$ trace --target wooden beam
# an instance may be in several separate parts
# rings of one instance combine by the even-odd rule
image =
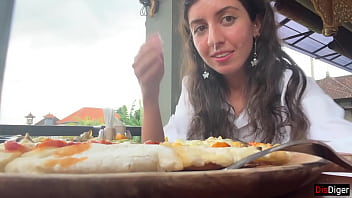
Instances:
[[[351,32],[346,29],[342,27],[340,27],[336,35],[334,35],[334,40],[328,44],[328,47],[333,50],[347,57],[352,58],[352,32]]]
[[[330,36],[334,35],[338,31],[338,27],[342,25],[343,23],[348,22],[352,22],[352,1],[350,0],[311,0],[317,13],[319,14],[323,22],[323,29],[322,33],[326,36]]]
[[[279,13],[291,19],[313,31],[319,33],[321,33],[323,26],[323,24],[321,18],[317,15],[300,4],[292,0],[276,0],[274,6]]]

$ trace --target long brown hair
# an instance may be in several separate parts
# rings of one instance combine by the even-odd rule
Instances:
[[[286,132],[286,126],[291,129],[290,140],[305,139],[307,135],[307,131],[309,124],[308,120],[302,111],[301,102],[301,98],[306,86],[306,79],[304,73],[290,57],[282,50],[276,30],[276,24],[273,11],[270,3],[263,0],[239,0],[245,8],[248,13],[251,20],[254,21],[258,16],[261,20],[261,27],[260,35],[257,39],[258,66],[252,68],[249,63],[252,57],[249,56],[245,66],[248,78],[246,94],[247,94],[247,109],[251,131],[249,135],[253,135],[261,141],[272,143],[281,142]],[[227,103],[227,94],[229,90],[222,75],[213,70],[205,64],[194,46],[192,35],[190,31],[188,19],[188,14],[189,8],[198,0],[184,0],[183,19],[180,24],[182,35],[185,43],[183,52],[185,52],[183,68],[186,73],[190,101],[194,109],[194,113],[188,133],[187,137],[190,139],[202,139],[212,136],[221,136],[227,138],[239,138],[238,130],[234,124],[235,118],[234,109],[231,105]],[[279,85],[283,77],[283,72],[288,69],[292,71],[292,75],[289,81],[285,97],[286,106],[281,106],[281,91]],[[201,77],[205,66],[210,74],[209,78],[205,80]]]

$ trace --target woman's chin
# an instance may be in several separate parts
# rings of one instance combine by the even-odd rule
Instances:
[[[236,74],[241,73],[243,72],[243,68],[241,67],[236,67],[230,66],[232,67],[219,67],[214,70],[216,71],[224,76],[231,76]]]

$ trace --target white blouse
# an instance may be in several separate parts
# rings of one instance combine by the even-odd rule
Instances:
[[[302,98],[302,102],[303,110],[309,120],[310,124],[308,138],[311,139],[323,141],[339,152],[352,153],[352,123],[344,119],[344,110],[338,105],[327,95],[323,91],[312,78],[307,78],[307,86]],[[193,108],[189,101],[187,88],[186,87],[186,80],[183,78],[182,85],[182,91],[174,114],[170,118],[168,123],[164,127],[165,137],[168,137],[169,141],[173,141],[176,139],[186,139],[187,133],[193,113]],[[234,122],[235,126],[239,129],[240,139],[244,141],[261,141],[248,134],[249,130],[249,120],[246,111],[242,111],[242,113],[238,116]],[[285,100],[284,100],[289,79],[291,78],[292,72],[291,70],[286,70],[280,84],[281,94],[281,104],[285,106]],[[282,143],[289,141],[289,134],[286,134],[286,137]]]

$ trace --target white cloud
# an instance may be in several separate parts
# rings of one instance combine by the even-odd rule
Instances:
[[[49,112],[62,119],[82,107],[109,107],[116,108],[124,104],[129,105],[136,99],[141,99],[139,87],[131,66],[140,45],[145,41],[145,18],[139,15],[139,10],[141,6],[138,1],[121,1],[111,0],[102,2],[98,0],[65,0],[61,1],[49,0],[19,0],[16,4],[16,8],[9,47],[2,95],[1,116],[0,123],[13,124],[25,124],[24,116],[31,112],[36,116],[36,122]]]

